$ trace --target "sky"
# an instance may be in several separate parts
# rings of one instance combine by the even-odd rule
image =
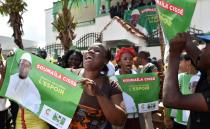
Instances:
[[[58,0],[25,0],[28,6],[27,5],[27,10],[23,15],[23,26],[24,34],[23,39],[26,39],[35,41],[39,43],[45,43],[45,9],[53,8],[52,7],[54,2]],[[6,17],[0,16],[0,35],[3,36],[7,36],[11,37],[13,32],[12,31],[12,30],[7,23],[8,19],[8,17]]]

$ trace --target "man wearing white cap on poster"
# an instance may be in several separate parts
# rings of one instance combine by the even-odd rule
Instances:
[[[131,24],[137,29],[141,32],[146,36],[148,35],[148,33],[146,29],[140,25],[138,23],[140,15],[140,13],[138,9],[134,9],[131,14]]]
[[[19,73],[16,73],[10,76],[9,84],[5,95],[10,98],[16,101],[23,106],[36,113],[38,112],[40,107],[41,101],[41,97],[39,92],[32,80],[28,77],[29,72],[31,68],[32,62],[31,56],[29,53],[25,53],[21,56],[19,64]]]

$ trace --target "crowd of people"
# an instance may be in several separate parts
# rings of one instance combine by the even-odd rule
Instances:
[[[70,50],[63,55],[60,59],[53,63],[73,72],[74,72],[85,79],[80,82],[85,86],[85,92],[83,93],[78,107],[70,126],[71,129],[75,129],[79,126],[90,129],[98,127],[103,127],[107,129],[116,128],[121,128],[130,129],[131,125],[135,128],[144,128],[144,126],[148,126],[147,128],[153,127],[151,115],[140,114],[136,111],[135,115],[131,114],[127,116],[126,114],[129,113],[129,104],[124,103],[125,96],[116,80],[117,79],[111,79],[114,75],[127,74],[134,74],[148,72],[158,72],[159,66],[162,66],[162,64],[158,65],[156,58],[150,59],[150,53],[146,51],[137,52],[132,48],[121,48],[116,52],[114,61],[111,61],[112,55],[110,51],[101,43],[95,43],[90,47],[87,52],[83,53],[77,50]],[[39,124],[38,129],[53,129],[54,127],[48,124],[40,119],[28,110],[24,108],[22,103],[21,106],[14,102],[4,98],[1,98],[0,106],[5,107],[0,111],[1,117],[1,123],[6,123],[1,125],[2,128],[12,128],[23,129],[31,128],[29,129],[37,128],[37,124],[36,127],[31,123],[35,122]],[[19,73],[18,78],[22,72],[20,71],[26,67],[26,66],[31,67],[32,62],[31,58],[27,52],[20,58]],[[47,52],[44,50],[40,50],[37,54],[31,53],[43,59],[47,59]],[[1,69],[1,86],[4,79],[4,74],[2,74],[6,72]],[[88,121],[81,122],[78,118],[82,117],[81,114],[86,114],[84,119]],[[23,74],[25,78],[30,71],[25,71]],[[6,66],[1,59],[2,68]],[[13,55],[15,53],[9,53],[8,57]],[[14,84],[12,84],[16,87],[20,87],[20,86]],[[20,79],[20,80],[25,82],[26,79]],[[22,94],[24,90],[18,91]],[[92,85],[92,88],[88,87]],[[24,65],[20,65],[24,63]]]
[[[130,95],[123,91],[116,77],[117,75],[134,74],[155,73],[159,75],[160,73],[164,76],[162,88],[161,92],[160,101],[164,106],[164,129],[210,129],[209,118],[210,120],[210,59],[210,36],[197,36],[206,43],[204,49],[199,49],[197,45],[193,43],[189,33],[184,32],[178,34],[170,41],[170,45],[168,58],[168,62],[163,62],[163,60],[155,57],[151,57],[150,52],[143,50],[137,50],[132,47],[122,47],[117,49],[113,56],[110,50],[104,44],[95,42],[84,52],[74,49],[68,50],[65,54],[50,62],[63,68],[68,72],[72,72],[83,78],[80,82],[84,88],[78,105],[68,129],[155,129],[153,114],[151,111],[143,113],[139,113],[138,108],[133,99]],[[29,52],[21,55],[18,65],[19,72],[10,76],[7,90],[5,96],[0,96],[0,129],[54,129],[56,128],[47,123],[34,114],[39,112],[41,101],[41,95],[32,80],[28,77],[33,63]],[[139,30],[146,36],[148,33],[145,29],[137,24],[140,14],[136,9],[142,6],[155,4],[154,0],[147,3],[142,0],[131,0],[131,2],[124,0],[118,2],[109,9],[111,17],[118,16],[123,18],[125,10],[132,10],[131,17],[131,24]],[[2,55],[2,50],[0,47],[0,89],[4,82],[7,62]],[[38,53],[31,53],[41,58],[47,60],[48,54],[46,50],[39,50]],[[106,8],[102,4],[101,14],[106,13]],[[8,57],[13,56],[15,52],[9,52]],[[18,103],[14,102],[17,98],[21,101]],[[18,98],[22,93],[25,98]],[[27,94],[32,91],[35,95]],[[21,103],[22,99],[25,100]],[[18,82],[16,84],[14,80]]]
[[[156,57],[151,58],[149,51],[135,51],[135,49],[131,47],[123,47],[118,49],[115,54],[114,60],[112,60],[112,55],[109,50],[101,43],[95,43],[89,47],[87,51],[83,53],[77,50],[70,50],[66,53],[54,63],[84,78],[79,83],[83,84],[84,88],[79,104],[69,127],[71,129],[97,129],[101,128],[108,129],[154,129],[154,125],[152,116],[152,112],[138,113],[137,109],[134,102],[127,93],[122,91],[115,76],[125,74],[158,73],[163,72],[163,62],[161,59],[157,61]],[[210,127],[210,124],[208,124],[210,99],[209,84],[209,68],[210,62],[208,59],[210,55],[210,38],[200,37],[207,45],[201,50],[194,44],[192,42],[189,33],[180,33],[170,41],[169,62],[165,64],[165,75],[163,87],[163,96],[162,100],[165,107],[165,118],[164,122],[166,128],[171,129],[187,129],[188,126],[191,129],[206,129]],[[0,119],[1,121],[0,128],[13,129],[13,128],[20,129],[38,129],[54,129],[54,127],[48,124],[36,116],[31,112],[23,107],[27,104],[18,105],[18,104],[1,96],[0,101]],[[21,56],[19,64],[19,72],[16,77],[22,82],[26,83],[27,78],[32,62],[30,54],[26,53]],[[4,79],[6,62],[1,55],[0,67],[1,77],[0,84],[2,85]],[[47,59],[47,52],[44,50],[40,50],[36,55],[43,59]],[[18,94],[24,94],[27,99],[27,95],[25,92],[27,88],[18,91]],[[20,89],[20,83],[16,84],[12,82],[11,85]],[[14,53],[10,52],[8,56],[12,56]],[[15,92],[9,94],[14,97]],[[33,106],[32,109],[37,112]]]
[[[157,60],[155,57],[151,58],[149,52],[141,50],[137,51],[132,47],[126,47],[118,48],[112,61],[112,53],[101,43],[95,43],[89,47],[87,51],[83,53],[77,50],[72,49],[67,52],[54,63],[62,67],[67,71],[75,73],[83,78],[80,82],[83,86],[84,92],[83,92],[78,106],[69,126],[70,129],[151,129],[155,129],[153,121],[152,112],[139,113],[135,104],[131,97],[127,93],[122,91],[115,76],[117,75],[130,74],[155,73],[163,72],[163,60]],[[164,122],[166,128],[171,129],[187,129],[188,126],[191,129],[207,129],[210,127],[209,120],[210,97],[209,88],[210,75],[209,68],[210,62],[209,58],[210,54],[210,39],[205,37],[198,37],[206,42],[206,46],[201,50],[193,43],[188,33],[180,33],[170,41],[169,58],[167,66],[165,70],[165,75],[163,87],[163,96],[162,100],[165,107]],[[31,102],[18,104],[13,101],[3,97],[0,97],[0,129],[54,129],[54,127],[48,124],[39,118],[27,109],[24,107],[28,104],[31,111],[38,112],[37,108],[33,106]],[[9,90],[15,92],[5,93],[9,96],[14,96],[18,94],[22,94],[27,95],[27,90],[32,90],[35,92],[37,89],[33,87],[22,87],[23,83],[32,83],[27,76],[29,74],[32,63],[32,61],[29,53],[26,53],[21,56],[19,63],[19,73],[13,75],[18,80],[19,80],[17,84],[11,81],[11,85],[16,88]],[[0,83],[1,87],[5,76],[5,70],[6,62],[1,56],[0,66],[1,78]],[[47,59],[47,52],[44,50],[40,50],[36,55],[43,59]],[[39,100],[40,97],[29,95],[34,101],[33,103],[40,104]],[[15,53],[11,53],[7,56],[11,56]],[[29,100],[26,95],[24,99]],[[18,97],[14,97],[16,100]]]
[[[128,10],[133,10],[146,5],[153,5],[157,4],[155,2],[155,0],[152,0],[147,3],[146,4],[144,0],[132,0],[129,2],[126,0],[122,0],[120,3],[118,0],[116,4],[111,4],[110,10],[109,10],[111,18],[114,18],[112,17],[117,16],[123,19],[124,17],[124,12]]]

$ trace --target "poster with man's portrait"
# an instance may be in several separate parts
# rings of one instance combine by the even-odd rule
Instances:
[[[158,17],[156,7],[155,5],[146,5],[148,6],[143,6],[136,9],[126,11],[124,15],[124,20],[128,22],[131,25],[137,29],[141,32],[146,36],[148,36],[153,33],[153,32],[157,30],[158,22]]]
[[[0,96],[4,96],[8,98],[17,102],[21,106],[29,110],[39,117],[57,128],[62,129],[66,129],[69,125],[79,102],[83,90],[81,86],[77,85],[77,81],[81,79],[79,76],[58,66],[38,57],[30,53],[18,49],[13,56],[9,57],[7,60],[6,72],[2,87],[0,91]]]

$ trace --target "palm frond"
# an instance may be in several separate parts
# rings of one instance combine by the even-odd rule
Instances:
[[[14,40],[17,45],[19,48],[23,49],[22,39],[21,37],[23,34],[23,27],[22,29],[23,23],[22,25],[23,18],[22,16],[23,14],[26,10],[26,6],[27,6],[26,2],[25,2],[22,0],[3,0],[5,1],[0,1],[1,4],[0,9],[0,14],[3,15],[9,16],[8,24],[13,28],[13,34]]]

